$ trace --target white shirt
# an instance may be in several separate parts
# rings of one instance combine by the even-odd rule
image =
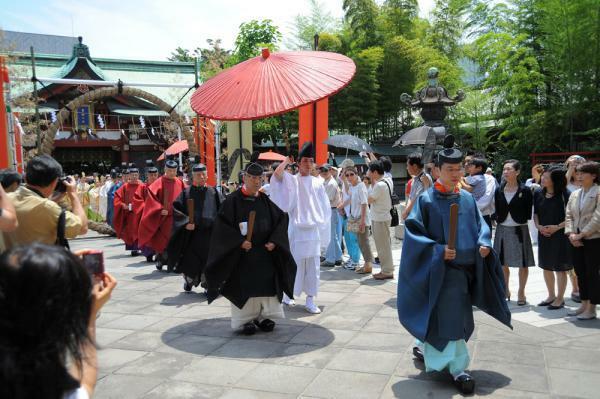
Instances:
[[[392,206],[390,195],[390,190],[388,190],[387,182],[383,179],[376,183],[370,191],[369,195],[373,200],[370,209],[371,220],[379,222],[391,220],[390,210]]]
[[[362,205],[367,204],[365,218],[365,225],[370,227],[371,222],[368,205],[368,192],[366,187],[363,182],[359,182],[356,186],[350,186],[351,198],[350,211],[353,218],[357,219],[362,217]]]
[[[496,187],[496,179],[492,176],[485,174],[485,192],[483,196],[479,198],[476,202],[478,208],[483,216],[487,216],[492,215],[495,211],[495,206],[494,195]]]
[[[324,181],[324,185],[330,204],[330,208],[334,208],[338,206],[340,201],[340,192],[339,187],[337,182],[334,178],[330,177],[329,179]]]
[[[342,188],[342,199],[345,204],[347,200],[348,202],[348,203],[345,207],[344,205],[344,209],[346,216],[350,216],[350,202],[348,201],[351,197],[351,195],[350,190],[351,186],[350,184],[348,191],[347,193],[345,189],[346,188]]]
[[[520,226],[520,224],[514,221],[510,214],[510,212],[508,212],[507,216],[504,222],[501,223],[501,225],[509,227],[513,227]],[[514,192],[504,192],[504,195],[508,204],[514,197],[516,193],[516,191]]]
[[[89,399],[89,395],[87,391],[82,387],[79,387],[79,388],[66,394],[63,398],[64,399]]]

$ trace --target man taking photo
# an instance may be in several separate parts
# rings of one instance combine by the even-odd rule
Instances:
[[[57,184],[64,185],[65,194],[72,207],[72,211],[64,211],[64,238],[74,238],[87,232],[87,216],[77,195],[75,179],[70,178],[59,181],[63,173],[61,165],[54,159],[47,155],[35,156],[28,162],[26,168],[26,184],[18,188],[15,192],[7,194],[14,206],[19,224],[18,228],[12,232],[4,233],[7,250],[17,245],[28,244],[36,241],[45,244],[53,244],[57,243],[59,219],[63,210],[56,201],[62,199],[63,195],[54,195],[55,200],[50,199],[58,188]]]

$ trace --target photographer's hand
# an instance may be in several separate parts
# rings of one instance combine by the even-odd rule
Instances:
[[[70,201],[72,208],[72,213],[79,217],[81,221],[82,225],[80,230],[79,235],[83,235],[87,233],[87,229],[88,223],[87,214],[82,205],[77,195],[75,179],[71,175],[64,182],[66,189],[66,193]]]
[[[105,272],[101,277],[101,280],[94,285],[92,291],[92,310],[91,317],[95,320],[97,314],[103,306],[107,303],[110,298],[112,292],[117,284],[117,280],[109,273]]]
[[[92,397],[95,389],[98,371],[98,366],[96,344],[96,321],[97,313],[109,299],[111,294],[117,283],[113,276],[108,273],[104,273],[102,277],[102,281],[95,283],[92,289],[92,302],[90,318],[88,324],[88,332],[89,340],[85,340],[82,344],[81,350],[83,361],[80,369],[74,364],[71,366],[70,373],[76,380],[80,381],[80,385],[85,389],[90,397]],[[86,252],[80,252],[81,255]]]

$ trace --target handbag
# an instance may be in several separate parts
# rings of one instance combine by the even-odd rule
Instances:
[[[394,227],[399,225],[399,216],[396,208],[393,203],[392,192],[391,194],[391,189],[388,183],[384,179],[383,183],[384,182],[388,188],[389,193],[390,195],[390,199],[392,203],[392,206],[390,210],[391,220],[391,224],[389,226]]]
[[[355,233],[359,233],[360,231],[360,218],[358,218],[348,217],[347,222],[346,230],[349,232]]]
[[[352,213],[351,204],[350,202],[350,211],[348,215],[347,214],[347,219],[346,230],[349,232],[356,233],[360,233],[360,218],[356,218],[352,217]]]

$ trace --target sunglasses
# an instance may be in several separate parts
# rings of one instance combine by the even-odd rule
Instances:
[[[355,173],[346,173],[346,177],[356,176],[355,175]]]

